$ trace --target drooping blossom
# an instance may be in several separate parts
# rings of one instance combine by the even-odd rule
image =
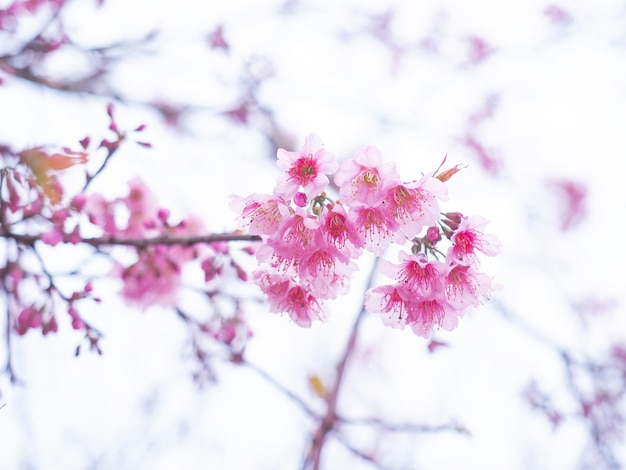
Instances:
[[[356,258],[359,253],[359,249],[363,247],[364,243],[353,222],[349,217],[343,204],[339,202],[330,207],[325,206],[320,214],[321,226],[321,232],[324,238],[325,242],[333,246],[338,250],[347,250],[352,258]]]
[[[380,271],[395,281],[391,284],[371,289],[367,292],[365,307],[370,313],[379,313],[385,324],[400,328],[408,326],[419,336],[428,337],[434,329],[451,330],[457,326],[459,318],[465,314],[468,309],[478,306],[488,297],[493,288],[491,278],[485,274],[477,271],[477,251],[490,255],[496,254],[500,248],[500,242],[493,235],[486,235],[481,231],[487,223],[482,218],[469,219],[461,214],[455,213],[446,213],[444,221],[452,244],[445,260],[438,259],[441,255],[432,242],[438,243],[441,236],[435,236],[432,226],[428,228],[426,235],[413,239],[412,254],[399,252],[399,265],[381,259]],[[439,256],[429,259],[428,255],[433,253]]]
[[[478,271],[471,266],[456,264],[447,273],[445,279],[445,288],[447,301],[456,308],[461,309],[471,306],[478,306],[488,296],[492,289],[492,279],[487,275]]]
[[[367,311],[373,313],[381,313],[382,320],[385,325],[397,328],[403,328],[406,324],[406,319],[408,315],[409,304],[406,298],[406,291],[403,291],[401,286],[393,285],[384,285],[368,290],[366,293],[364,306]]]
[[[442,328],[449,331],[455,328],[458,323],[458,316],[464,312],[455,309],[450,305],[441,297],[430,299],[420,299],[415,301],[409,302],[408,315],[406,321],[416,335],[426,338],[429,337],[434,328]]]
[[[301,257],[298,264],[298,272],[301,279],[310,283],[313,279],[326,278],[329,285],[332,281],[337,271],[337,265],[342,264],[348,264],[350,259],[348,254],[325,242],[322,235],[318,229],[314,245],[311,249],[307,250]]]
[[[382,255],[385,250],[392,241],[394,234],[398,227],[398,222],[382,207],[357,206],[352,209],[349,215],[349,220],[354,226],[359,238],[359,244],[365,247],[369,251],[377,255]]]
[[[320,223],[316,218],[309,216],[302,208],[297,208],[292,215],[284,219],[277,232],[267,240],[267,245],[271,247],[281,263],[285,266],[294,264],[297,265],[304,254],[315,249],[315,245],[316,233],[319,229]]]
[[[397,265],[385,260],[381,260],[380,267],[380,271],[391,278],[396,279],[399,284],[405,287],[407,291],[425,298],[433,298],[443,292],[444,288],[444,277],[448,270],[448,268],[445,263],[435,260],[428,260],[426,256],[422,252],[416,255],[410,254],[400,251],[398,255],[400,263]]]
[[[278,313],[285,312],[298,325],[304,327],[310,327],[313,320],[326,320],[326,312],[322,303],[305,287],[294,282],[288,277],[262,271],[257,271],[254,275],[254,279],[264,293],[267,295],[271,312]]]
[[[456,309],[447,302],[444,295],[439,295],[424,297],[411,292],[406,284],[395,284],[385,285],[368,290],[366,294],[365,308],[368,312],[379,313],[384,324],[396,328],[402,328],[409,326],[417,335],[427,338],[434,329],[443,328],[447,330],[453,329],[458,324],[458,317],[464,312]]]

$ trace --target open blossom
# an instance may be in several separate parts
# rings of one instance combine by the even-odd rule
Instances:
[[[324,207],[320,216],[321,222],[321,229],[325,242],[333,246],[339,250],[347,250],[350,254],[350,256],[356,258],[359,254],[358,249],[362,248],[363,244],[362,238],[360,237],[354,224],[349,218],[343,205],[339,202],[331,207]]]
[[[388,326],[399,328],[403,328],[406,324],[406,319],[408,315],[409,304],[407,301],[407,291],[403,291],[401,286],[389,285],[385,285],[367,290],[364,305],[366,310],[373,313],[383,313],[382,318],[384,324]]]
[[[429,337],[432,331],[435,327],[444,329],[449,331],[455,328],[458,323],[458,318],[462,311],[456,310],[442,298],[435,298],[433,299],[421,299],[409,303],[408,314],[405,322],[410,326],[414,333],[425,338]]]
[[[440,213],[438,199],[443,201],[447,200],[447,193],[445,185],[435,178],[424,176],[421,180],[409,183],[395,183],[388,188],[385,193],[385,208],[398,223],[402,230],[399,237],[406,236],[410,237],[420,232],[424,226],[432,225],[440,219]],[[400,239],[400,243],[404,240]]]
[[[326,243],[323,239],[322,235],[318,231],[314,247],[306,251],[300,259],[298,266],[299,275],[301,279],[308,281],[325,277],[330,285],[337,271],[337,265],[342,264],[348,264],[350,260],[349,256],[335,247]]]
[[[468,261],[470,256],[462,257],[455,253],[454,244],[457,234],[461,234],[459,245],[467,248],[466,255],[470,254],[475,257],[474,248],[487,254],[496,253],[500,246],[497,238],[485,235],[480,231],[485,225],[482,219],[473,219],[472,223],[467,223],[467,218],[459,214],[452,217],[459,220],[458,226],[453,220],[451,224],[455,229],[450,238],[453,244],[445,261],[427,258],[427,254],[433,240],[440,241],[433,234],[433,227],[429,227],[425,236],[414,241],[414,248],[427,250],[415,254],[399,253],[399,265],[381,259],[380,271],[393,279],[394,283],[371,289],[367,292],[365,307],[370,313],[379,313],[385,324],[400,328],[408,326],[419,336],[428,337],[434,329],[442,328],[450,331],[457,326],[459,318],[470,308],[478,306],[488,297],[492,289],[492,281],[490,277],[476,270],[477,263],[464,264],[460,261]],[[471,240],[467,244],[463,246],[463,240]]]
[[[496,256],[500,251],[501,247],[501,243],[495,235],[489,234],[485,234],[483,231],[488,221],[478,215],[470,218],[463,216],[457,229],[451,238],[452,244],[448,252],[447,257],[461,264],[471,264],[475,262],[477,258],[477,252],[481,252],[489,256]]]
[[[326,320],[326,311],[322,303],[313,295],[309,289],[292,281],[291,278],[261,271],[257,271],[254,275],[255,280],[263,292],[268,296],[268,300],[270,307],[270,311],[277,313],[284,312],[298,325],[304,327],[310,327],[313,320]]]
[[[283,220],[277,232],[268,238],[267,245],[273,248],[276,255],[284,265],[297,264],[304,254],[315,249],[316,232],[318,231],[320,223],[316,218],[310,217],[302,208],[296,208],[293,215]]]
[[[365,247],[369,251],[377,255],[381,256],[391,242],[398,227],[397,221],[382,207],[357,206],[352,209],[349,216],[349,220],[354,226],[359,237],[359,244]]]
[[[397,280],[399,284],[404,285],[407,291],[425,298],[432,298],[444,291],[444,277],[448,270],[448,268],[446,264],[436,260],[428,260],[426,256],[422,253],[415,255],[410,255],[400,250],[398,257],[401,264],[396,265],[385,260],[381,260],[380,271],[390,277]]]
[[[235,196],[231,196],[231,201],[230,206],[236,211],[241,214],[238,219],[240,229],[247,228],[249,234],[260,235],[270,235],[276,233],[284,219],[290,216],[291,212],[289,207],[285,200],[279,196],[254,194],[245,198]]]
[[[123,282],[121,293],[123,298],[129,303],[145,307],[152,305],[170,306],[175,304],[180,283],[181,265],[176,258],[170,256],[166,246],[158,246],[153,249],[141,252],[136,262],[122,269],[120,275]]]
[[[309,279],[309,285],[312,292],[320,299],[333,299],[348,292],[350,284],[350,280],[353,273],[358,270],[358,266],[352,261],[347,264],[341,263],[335,263],[333,275],[313,277]]]
[[[450,330],[457,326],[459,316],[463,314],[463,310],[458,310],[448,303],[442,292],[441,295],[424,297],[411,292],[406,284],[391,284],[370,289],[366,294],[365,308],[368,312],[380,314],[384,324],[396,328],[410,327],[414,333],[425,338],[429,337],[433,330],[439,328]]]
[[[279,148],[277,154],[277,165],[286,172],[278,180],[274,193],[287,199],[291,199],[299,190],[310,199],[322,192],[329,182],[328,175],[336,172],[339,166],[332,153],[325,151],[320,138],[314,134],[310,134],[305,140],[303,147],[296,152],[290,152]]]
[[[449,303],[457,308],[461,309],[470,306],[478,306],[488,296],[492,289],[492,282],[489,276],[476,270],[470,266],[458,264],[451,268],[446,275],[445,281],[446,297]]]
[[[393,182],[399,182],[400,178],[392,161],[383,163],[380,151],[373,147],[367,147],[357,151],[352,159],[344,160],[334,177],[334,182],[340,189],[340,197],[343,202],[351,205],[362,204],[373,206],[378,206],[384,197],[383,188]]]

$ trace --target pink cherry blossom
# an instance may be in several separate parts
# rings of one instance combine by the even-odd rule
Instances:
[[[350,285],[350,280],[353,273],[358,270],[358,266],[353,261],[346,264],[342,263],[335,263],[332,276],[321,277],[314,277],[309,280],[309,285],[312,292],[320,299],[333,299],[340,295],[348,293]]]
[[[356,229],[349,217],[342,203],[337,203],[331,207],[325,207],[321,214],[321,229],[325,242],[333,246],[339,250],[347,249],[350,253],[351,257],[356,258],[359,253],[354,250],[363,247],[363,242]]]
[[[391,242],[398,225],[395,219],[391,217],[387,211],[380,207],[357,206],[352,209],[349,215],[349,220],[353,225],[359,237],[359,244],[365,247],[369,251],[377,255],[381,255]]]
[[[492,282],[490,277],[483,273],[477,271],[470,266],[457,264],[447,274],[445,279],[446,287],[446,297],[449,303],[458,309],[463,309],[470,306],[478,306],[488,296],[492,289]]]
[[[248,233],[256,235],[270,235],[276,233],[280,226],[283,220],[291,215],[291,211],[285,200],[281,197],[270,195],[254,194],[244,198],[236,196],[231,196],[231,201],[230,206],[236,211],[241,214],[238,218],[239,223],[238,228],[242,229],[247,228]]]
[[[325,279],[330,284],[334,278],[337,271],[336,267],[338,263],[349,264],[349,257],[344,253],[330,245],[318,242],[316,248],[306,251],[298,263],[298,271],[301,279],[309,282],[314,279]]]
[[[343,202],[349,205],[362,204],[376,207],[384,197],[383,188],[393,182],[399,182],[400,178],[393,162],[383,163],[380,151],[374,147],[366,147],[357,151],[353,158],[343,161],[334,177],[334,182],[340,189],[340,197]]]
[[[416,255],[410,255],[400,250],[398,257],[401,264],[396,265],[385,260],[381,260],[380,271],[385,274],[394,279],[409,292],[424,298],[433,298],[443,292],[444,288],[444,277],[448,269],[446,265],[439,261],[429,261],[423,253]]]
[[[422,255],[409,255],[400,251],[399,258],[401,263],[397,265],[381,259],[380,271],[397,280],[395,284],[385,285],[368,290],[365,305],[366,310],[372,313],[380,313],[384,324],[397,328],[403,328],[408,325],[416,334],[425,338],[429,337],[434,328],[454,329],[458,322],[458,316],[463,314],[462,310],[457,309],[446,300],[444,280],[448,270],[445,264],[438,261],[430,262]]]
[[[453,260],[461,264],[471,264],[477,262],[477,251],[485,254],[489,256],[496,256],[500,251],[501,247],[501,243],[495,235],[489,234],[485,234],[483,231],[488,221],[478,215],[470,218],[463,216],[458,228],[454,233],[451,238],[453,244],[448,251],[447,256],[449,260]]]
[[[443,328],[446,330],[452,330],[457,326],[459,312],[455,310],[442,298],[436,298],[432,299],[423,299],[409,303],[408,314],[405,322],[410,326],[414,333],[425,338],[429,337],[434,328]]]
[[[106,200],[104,196],[98,193],[94,193],[87,196],[84,203],[84,211],[87,216],[90,223],[98,227],[110,236],[116,236],[119,231],[116,223],[114,205],[110,202]]]
[[[322,303],[305,287],[293,282],[290,278],[261,271],[257,271],[254,276],[257,283],[268,297],[268,301],[270,306],[270,311],[277,313],[284,312],[288,314],[292,321],[302,327],[310,327],[313,320],[326,320],[326,312]]]
[[[143,307],[147,307],[152,305],[171,306],[176,303],[178,289],[180,285],[180,278],[181,266],[175,258],[170,257],[167,248],[163,246],[158,246],[153,249],[141,252],[136,262],[122,269],[120,274],[123,284],[121,295],[128,303]]]
[[[305,252],[315,248],[314,242],[320,223],[316,218],[310,216],[301,208],[296,208],[292,216],[284,219],[282,224],[278,231],[273,236],[268,239],[267,243],[275,250],[276,254],[286,259],[292,260],[296,263]]]
[[[364,306],[367,311],[371,313],[382,313],[383,324],[397,328],[404,328],[409,313],[408,310],[410,307],[407,301],[405,292],[402,292],[402,287],[391,285],[384,285],[368,290],[366,293]]]
[[[439,219],[439,205],[436,196],[443,200],[447,198],[444,184],[435,178],[425,177],[419,181],[408,183],[398,183],[391,186],[386,190],[385,200],[386,202],[385,209],[400,225],[407,238],[411,238],[420,232],[424,226],[436,223]],[[432,192],[426,188],[432,188]]]
[[[147,223],[157,218],[158,208],[156,198],[150,190],[140,178],[135,178],[129,182],[129,194],[125,197],[117,199],[126,206],[130,213],[126,229],[124,231],[125,235],[132,237],[140,237],[146,235]]]
[[[320,138],[316,134],[311,134],[305,138],[305,142],[302,148],[296,152],[290,152],[280,148],[277,153],[277,165],[286,172],[278,179],[274,194],[290,200],[299,190],[309,198],[315,197],[325,189],[329,182],[328,175],[335,173],[339,166],[332,153],[325,151]]]

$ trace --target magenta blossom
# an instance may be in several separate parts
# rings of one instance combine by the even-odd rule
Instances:
[[[489,256],[495,256],[501,251],[501,243],[495,235],[489,234],[485,234],[483,231],[486,226],[488,221],[478,215],[470,218],[463,216],[458,228],[452,236],[451,240],[453,244],[448,251],[447,258],[462,264],[467,265],[477,262],[477,252],[481,252]]]

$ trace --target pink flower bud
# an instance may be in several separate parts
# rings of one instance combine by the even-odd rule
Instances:
[[[160,221],[165,224],[170,215],[170,211],[168,209],[164,208],[160,208],[157,212],[157,216]]]
[[[439,241],[441,240],[441,234],[438,226],[432,226],[427,229],[426,237],[432,245],[434,245]]]
[[[296,205],[300,207],[306,207],[306,206],[308,202],[307,197],[304,193],[300,192],[297,192],[294,197],[293,200]]]

